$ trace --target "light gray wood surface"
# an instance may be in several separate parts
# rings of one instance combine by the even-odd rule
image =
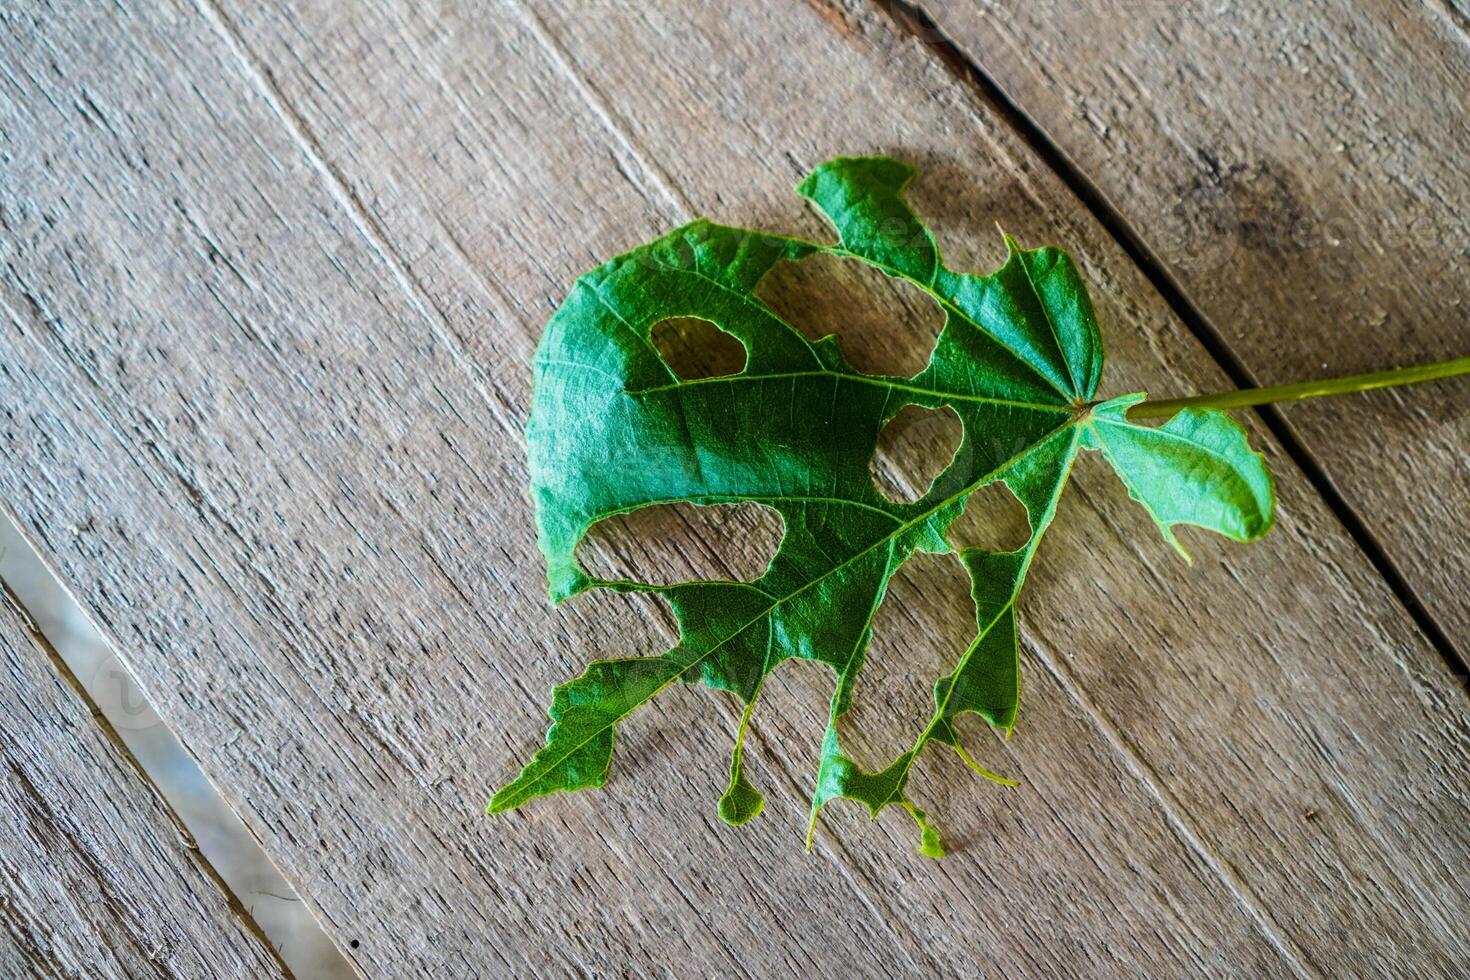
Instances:
[[[957,849],[939,865],[911,855],[912,827],[833,806],[812,856],[799,847],[830,677],[784,670],[756,717],[752,776],[769,792],[768,814],[739,832],[713,817],[735,714],[717,695],[680,689],[627,726],[606,790],[535,802],[520,816],[488,821],[482,805],[541,739],[547,690],[592,657],[657,651],[670,637],[660,608],[624,597],[585,597],[556,612],[545,606],[520,442],[535,337],[576,274],[696,213],[782,231],[825,233],[788,189],[807,168],[835,153],[891,152],[926,168],[913,194],[957,266],[989,267],[1001,256],[995,219],[1027,242],[1065,242],[1092,278],[1110,356],[1108,391],[1220,387],[1221,374],[1077,201],[924,49],[869,9],[755,3],[727,12],[685,5],[293,6],[204,4],[146,11],[99,7],[34,14],[5,42],[3,299],[7,356],[0,359],[0,495],[96,616],[189,746],[352,957],[370,975],[527,971],[939,974],[1225,975],[1444,972],[1465,959],[1465,738],[1470,712],[1441,661],[1291,464],[1256,430],[1280,475],[1281,527],[1250,550],[1192,537],[1196,566],[1183,567],[1101,466],[1083,466],[1022,606],[1027,687],[1018,734],[1004,745],[972,730],[981,757],[1023,783],[1001,791],[936,756],[916,783]],[[880,624],[875,679],[858,696],[878,746],[918,718],[942,657],[960,648],[967,614],[957,568],[936,559],[913,567]],[[875,318],[853,336],[854,357],[872,368],[913,357],[920,332]],[[858,288],[844,269],[828,280],[791,275],[786,300]],[[637,542],[611,538],[609,561],[648,562]]]
[[[45,976],[111,978],[232,976],[283,977],[283,966],[243,909],[233,901],[124,747],[100,723],[79,687],[6,594],[0,594],[0,713],[6,719],[0,739],[0,837],[0,970],[6,977]]]
[[[1311,0],[1286,6],[1266,0],[1212,4],[1094,0],[1078,3],[936,0],[923,4],[946,36],[971,56],[1077,165],[1153,251],[1257,382],[1270,385],[1470,355],[1470,177],[1470,15],[1455,1]],[[1470,649],[1470,379],[1282,407],[1282,414],[1466,663]]]

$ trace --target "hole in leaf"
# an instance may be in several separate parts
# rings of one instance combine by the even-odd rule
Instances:
[[[711,321],[694,317],[676,317],[660,321],[653,326],[650,333],[651,342],[669,367],[679,378],[687,381],[738,374],[745,369],[748,352],[738,339]]]
[[[955,412],[947,406],[938,410],[909,405],[901,409],[880,432],[870,464],[870,471],[876,487],[882,495],[895,502],[914,502],[925,494],[934,480],[953,459],[962,442],[963,426]]]
[[[967,573],[955,556],[917,553],[903,564],[890,583],[888,591],[873,620],[873,638],[855,688],[852,706],[842,720],[843,747],[865,768],[878,768],[891,763],[898,753],[909,748],[931,718],[934,707],[933,692],[936,680],[952,671],[976,633],[976,617]]]
[[[575,555],[588,574],[602,578],[665,585],[696,580],[754,581],[764,573],[780,544],[784,529],[779,513],[773,508],[753,503],[700,506],[688,503],[654,505],[604,519],[593,526],[578,547]]]
[[[678,641],[679,631],[677,619],[665,596],[655,593],[618,594],[607,590],[593,590],[578,597],[564,612],[558,611],[550,621],[556,625],[546,632],[552,641],[535,643],[542,651],[541,659],[550,664],[546,676],[554,685],[585,670],[585,650],[616,649],[618,658],[662,654]]]
[[[890,277],[862,261],[820,253],[799,261],[783,261],[770,271],[756,288],[754,294],[812,341],[836,333],[843,355],[858,370],[872,374],[913,376],[927,365],[946,318],[938,304],[918,287],[907,281]]]
[[[1014,551],[1024,546],[1031,536],[1030,522],[1024,506],[1002,480],[997,480],[979,488],[968,497],[962,514],[951,526],[947,536],[948,543],[956,549],[977,548],[1001,552]]]
[[[905,198],[934,236],[946,266],[954,271],[986,274],[1005,262],[1007,251],[997,226],[1010,232],[1024,245],[1038,245],[1056,233],[1049,229],[1054,221],[1031,187],[1031,180],[1002,167],[988,174],[985,180],[976,181],[976,162],[932,157],[923,161],[919,174],[904,190]]]

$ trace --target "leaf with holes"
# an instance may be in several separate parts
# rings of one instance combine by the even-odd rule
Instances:
[[[1020,686],[1014,604],[1080,450],[1099,450],[1177,548],[1172,526],[1191,523],[1248,542],[1270,528],[1274,506],[1271,478],[1239,426],[1217,410],[1188,410],[1155,428],[1129,422],[1126,411],[1143,395],[1097,400],[1104,356],[1092,306],[1075,264],[1059,248],[1021,249],[1007,236],[1008,260],[990,276],[957,272],[943,265],[933,236],[903,200],[912,169],[888,158],[842,158],[821,165],[797,188],[835,225],[839,244],[827,245],[694,221],[581,277],[547,327],[535,361],[535,394],[528,432],[532,489],[552,598],[558,602],[592,588],[661,592],[678,618],[680,641],[662,656],[601,660],[554,691],[545,746],[491,801],[491,813],[512,809],[539,795],[604,784],[619,722],[677,680],[729,691],[743,702],[721,816],[737,825],[759,814],[764,801],[742,771],[742,746],[762,685],[781,662],[796,658],[828,664],[836,678],[810,808],[813,829],[823,806],[839,796],[859,801],[875,816],[888,805],[905,808],[918,823],[923,853],[942,854],[937,832],[909,794],[910,767],[929,742],[950,746],[983,775],[959,742],[954,720],[971,711],[1007,734],[1015,726]],[[879,772],[864,771],[844,753],[839,729],[862,668],[875,613],[897,568],[916,551],[951,552],[945,536],[972,491],[1002,480],[1030,516],[1030,539],[1015,552],[957,551],[972,582],[974,637],[934,685],[933,710],[907,749]],[[911,378],[871,376],[850,367],[832,336],[811,343],[752,294],[774,264],[820,253],[860,260],[924,290],[947,316],[929,364]],[[699,581],[660,585],[592,577],[573,554],[591,525],[610,516],[673,501],[706,505],[753,502],[775,508],[785,524],[781,544],[764,574],[753,582]],[[964,427],[959,450],[918,501],[896,503],[876,491],[867,465],[884,424],[907,405],[953,409]],[[654,326],[677,317],[707,320],[738,340],[748,353],[743,371],[685,381],[670,368],[650,338]]]

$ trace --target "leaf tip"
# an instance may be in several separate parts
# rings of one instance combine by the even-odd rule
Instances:
[[[916,822],[920,830],[920,841],[917,851],[921,855],[934,859],[945,857],[946,852],[939,834],[929,822],[925,812],[913,804],[908,802],[901,803]]]
[[[1000,775],[982,766],[957,742],[953,747],[967,766],[983,778],[995,784],[1011,787],[1019,786],[1019,782],[1014,779]],[[1009,739],[1012,728],[998,728],[1003,734],[1003,738]]]
[[[732,826],[740,826],[755,818],[763,811],[765,803],[764,797],[742,778],[737,782],[733,782],[718,801],[718,814],[723,821]]]
[[[805,849],[808,853],[812,850],[819,819],[820,815],[820,805],[814,805],[810,817],[805,840]]]

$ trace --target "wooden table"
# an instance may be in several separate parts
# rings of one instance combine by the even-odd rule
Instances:
[[[1463,667],[1470,643],[1470,384],[1451,382],[1245,416],[1279,479],[1280,526],[1249,549],[1190,535],[1195,565],[1182,566],[1096,459],[1081,467],[1022,604],[1026,694],[1017,736],[1003,743],[973,729],[989,764],[1021,779],[1014,791],[983,784],[936,754],[916,778],[956,846],[938,864],[912,854],[911,827],[834,805],[810,855],[800,845],[831,674],[795,668],[778,673],[747,755],[770,800],[765,816],[737,831],[714,818],[734,709],[716,694],[679,689],[626,726],[609,786],[488,819],[484,803],[540,742],[547,690],[595,655],[659,652],[672,635],[658,605],[600,594],[551,610],[533,532],[522,444],[533,346],[548,315],[582,271],[697,214],[783,232],[827,234],[790,185],[834,154],[891,153],[923,168],[912,197],[958,268],[991,269],[1002,255],[995,220],[1026,242],[1065,244],[1092,282],[1109,354],[1108,394],[1143,388],[1164,395],[1336,374],[1466,354],[1470,290],[1470,16],[1458,0],[1193,4],[928,0],[922,9],[853,0],[700,4],[532,0],[436,4],[161,0],[13,5],[0,15],[0,500],[100,625],[193,755],[366,976],[832,974],[1463,976],[1470,972],[1470,713]],[[106,975],[265,975],[283,969],[240,908],[174,831],[168,814],[17,614],[0,617],[5,717],[0,965]],[[881,749],[885,719],[913,720],[963,611],[963,579],[938,558],[904,573],[859,707]],[[888,285],[834,263],[787,286],[797,310],[845,303],[844,343],[860,366],[885,370],[924,359],[927,332]],[[647,537],[692,536],[675,514],[602,539],[603,558],[648,570]],[[733,565],[758,546],[737,536],[706,553],[689,560]]]

